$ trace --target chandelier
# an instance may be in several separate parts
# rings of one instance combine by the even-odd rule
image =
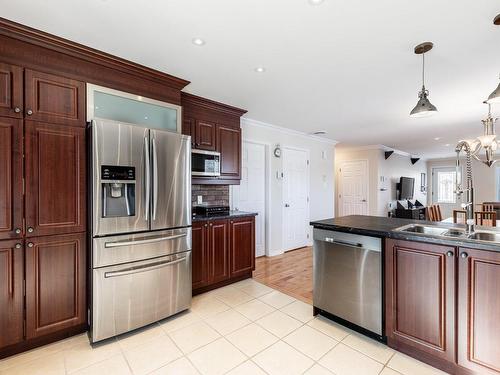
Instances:
[[[483,135],[478,137],[474,140],[468,142],[470,146],[472,156],[477,160],[482,162],[490,167],[500,160],[495,158],[496,156],[495,154],[500,145],[500,139],[498,139],[495,130],[495,124],[498,118],[493,118],[491,114],[491,104],[486,101],[484,103],[488,104],[488,115],[486,119],[482,120],[483,125],[484,129]],[[486,158],[484,160],[479,157],[481,150],[484,150]]]

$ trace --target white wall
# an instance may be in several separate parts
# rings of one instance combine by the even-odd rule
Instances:
[[[476,204],[477,204],[489,201],[497,201],[497,194],[496,167],[489,167],[482,163],[474,159],[472,166],[474,189],[474,199]],[[438,167],[455,167],[456,163],[456,158],[444,158],[442,159],[433,159],[428,161],[429,191],[429,204],[432,200],[432,169]],[[457,201],[456,205],[446,212],[446,216],[452,216],[452,209],[460,209],[460,201]],[[464,173],[462,173],[463,179],[463,185],[465,188],[465,160],[461,158],[461,165]],[[478,210],[477,205],[474,210]]]
[[[279,143],[282,148],[289,146],[308,150],[310,158],[310,221],[334,217],[334,176],[335,142],[328,140],[249,119],[243,118],[241,122],[243,140],[258,142],[269,145],[271,155],[270,160],[269,203],[268,232],[268,255],[277,255],[283,253],[282,206],[282,180],[277,178],[276,174],[282,172],[282,158],[276,158],[273,154],[274,147]]]
[[[410,160],[410,156],[393,153],[386,161],[385,159],[383,150],[381,151],[379,165],[379,182],[381,176],[385,176],[388,180],[386,184],[388,189],[387,191],[379,191],[377,213],[380,216],[386,216],[389,211],[388,204],[392,202],[392,209],[396,208],[397,193],[396,184],[400,182],[400,177],[410,177],[415,179],[414,198],[424,205],[427,205],[427,193],[421,191],[421,173],[427,173],[427,163],[423,160],[419,160],[416,164],[412,165]]]
[[[387,216],[389,211],[388,206],[389,202],[393,202],[393,208],[395,208],[395,202],[397,198],[396,184],[402,176],[415,178],[415,183],[414,198],[419,200],[425,206],[427,199],[425,193],[420,192],[420,173],[427,173],[427,166],[425,161],[420,160],[415,165],[411,165],[410,156],[394,153],[386,161],[384,154],[386,149],[381,146],[375,145],[359,148],[337,148],[335,165],[337,185],[339,182],[339,171],[344,161],[359,160],[368,160],[368,172],[369,176],[368,213],[373,216]],[[381,184],[381,176],[386,177],[387,181]],[[385,191],[380,191],[383,187],[388,189]],[[336,204],[337,211],[338,216],[338,204]]]

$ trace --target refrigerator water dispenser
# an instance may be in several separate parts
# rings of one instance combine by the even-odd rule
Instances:
[[[102,217],[105,218],[135,216],[136,212],[136,205],[135,192],[136,188],[135,173],[135,168],[128,166],[107,166],[101,166],[101,181],[102,199],[103,203],[102,208]]]

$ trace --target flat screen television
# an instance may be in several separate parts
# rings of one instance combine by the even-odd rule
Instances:
[[[398,199],[401,200],[409,199],[413,199],[414,191],[414,186],[415,180],[414,178],[406,177],[402,177],[400,178],[399,189],[399,195]]]

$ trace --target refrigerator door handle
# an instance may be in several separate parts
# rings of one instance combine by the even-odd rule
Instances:
[[[158,199],[158,161],[157,156],[156,141],[154,137],[152,138],[153,164],[153,206],[152,221],[156,220],[157,207]]]
[[[144,175],[145,203],[144,202],[145,207],[144,214],[147,222],[149,219],[150,197],[150,193],[151,189],[150,184],[150,159],[149,146],[148,137],[144,137],[144,154],[145,162]]]
[[[127,246],[146,244],[159,242],[168,240],[172,240],[185,237],[188,235],[184,233],[184,234],[175,235],[164,237],[153,238],[149,239],[132,241],[106,242],[104,246],[106,248],[120,247]]]

